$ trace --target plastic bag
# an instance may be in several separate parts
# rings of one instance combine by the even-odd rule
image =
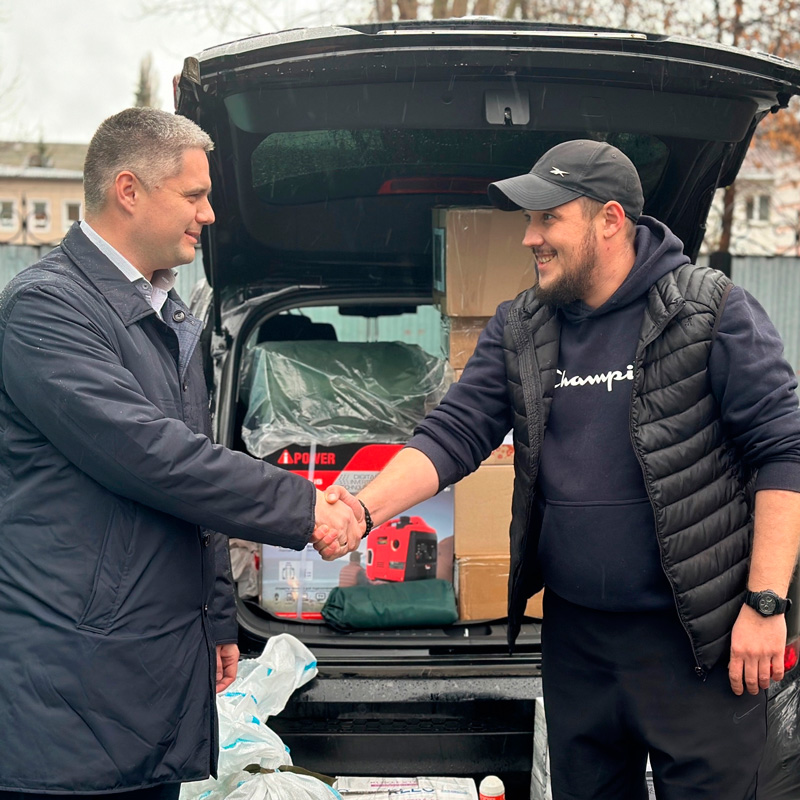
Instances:
[[[220,800],[256,776],[243,771],[246,766],[253,764],[272,769],[292,764],[289,752],[279,736],[264,724],[269,717],[280,712],[293,692],[313,678],[317,673],[316,660],[311,652],[296,638],[288,634],[281,634],[270,639],[259,658],[240,661],[237,677],[224,693],[217,695],[217,708],[219,724],[219,747],[218,778],[182,784],[180,800]]]
[[[429,354],[416,345],[393,342],[286,341],[261,343],[253,347],[243,374],[242,394],[248,398],[248,408],[242,427],[242,437],[250,454],[260,458],[290,444],[331,446],[352,443],[405,443],[422,417],[440,402],[452,380],[452,371],[447,362]]]
[[[336,800],[342,800],[341,796],[337,791],[321,781],[313,777],[286,772],[277,772],[269,774],[258,774],[240,786],[228,795],[228,800]]]

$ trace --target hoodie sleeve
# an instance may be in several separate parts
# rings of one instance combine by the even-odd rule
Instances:
[[[476,469],[502,441],[512,426],[512,411],[509,400],[505,362],[502,345],[504,328],[510,302],[501,305],[480,336],[475,351],[465,366],[460,380],[452,385],[438,407],[429,413],[417,428],[408,445],[423,452],[430,458],[438,472],[441,489],[456,482]]]
[[[709,368],[713,392],[720,406],[723,422],[746,463],[759,471],[755,489],[780,489],[800,492],[800,411],[798,407],[797,380],[796,374],[783,355],[783,342],[774,325],[761,305],[741,287],[733,287],[722,310],[716,337],[710,353]]]

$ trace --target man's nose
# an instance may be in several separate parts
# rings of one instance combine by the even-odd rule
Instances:
[[[204,225],[209,225],[213,223],[216,218],[209,200],[206,198],[204,202],[199,207],[196,219],[199,224]]]
[[[525,234],[522,243],[524,247],[537,247],[543,244],[544,240],[539,231],[531,224],[527,226]]]

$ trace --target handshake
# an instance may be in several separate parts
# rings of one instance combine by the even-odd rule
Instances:
[[[355,497],[342,487],[333,485],[324,493],[318,490],[315,507],[315,525],[311,540],[314,547],[325,561],[331,561],[357,549],[366,529],[366,524],[364,508]]]

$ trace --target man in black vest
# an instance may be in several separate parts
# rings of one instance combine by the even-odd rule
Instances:
[[[458,382],[418,428],[408,446],[359,497],[368,510],[368,522],[378,524],[474,471],[513,427],[516,475],[512,511],[509,640],[516,638],[527,598],[544,586],[543,677],[555,800],[640,800],[647,797],[644,775],[648,755],[659,800],[748,800],[754,796],[757,771],[766,739],[765,688],[783,677],[787,595],[800,544],[800,420],[795,375],[782,356],[781,339],[759,303],[719,272],[691,265],[674,233],[642,211],[644,202],[637,170],[621,151],[603,142],[569,141],[550,149],[527,174],[490,185],[490,200],[504,210],[524,209],[527,223],[523,244],[535,253],[539,284],[496,310]]]

